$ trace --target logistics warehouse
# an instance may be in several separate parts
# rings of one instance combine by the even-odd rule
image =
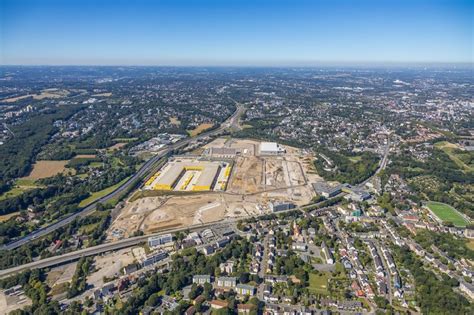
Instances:
[[[149,179],[145,185],[145,189],[153,190],[196,191],[225,190],[230,174],[232,166],[231,163],[224,161],[211,161],[188,158],[172,159],[158,172]]]

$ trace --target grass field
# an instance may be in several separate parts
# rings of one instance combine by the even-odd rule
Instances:
[[[467,241],[466,244],[466,245],[469,249],[474,250],[474,240],[470,239],[472,240]]]
[[[466,242],[467,249],[468,247],[470,250],[474,250],[474,240],[470,240]]]
[[[22,187],[36,187],[38,186],[35,181],[36,180],[32,179],[20,178],[21,179],[17,179],[15,182],[16,185]]]
[[[18,179],[15,181],[15,185],[8,191],[0,195],[0,201],[10,198],[15,197],[20,195],[24,192],[38,187],[41,187],[35,183],[35,180],[31,179],[21,178],[23,179]]]
[[[446,204],[437,202],[428,202],[427,206],[438,218],[444,222],[448,221],[453,223],[456,226],[461,227],[465,227],[467,224],[466,220],[452,207]]]
[[[26,189],[18,187],[13,187],[8,191],[0,195],[0,201],[15,197],[16,197],[22,194]]]
[[[98,227],[99,223],[94,223],[86,225],[80,227],[78,231],[79,233],[84,234],[88,234],[92,232]]]
[[[127,142],[119,142],[115,143],[115,144],[111,146],[106,149],[107,152],[112,152],[118,150],[119,150],[127,144]]]
[[[91,196],[81,201],[79,204],[80,207],[84,207],[92,203],[98,199],[105,196],[110,193],[112,192],[124,183],[130,178],[128,177],[126,178],[120,182],[114,185],[97,192],[92,193]]]
[[[130,142],[138,140],[138,138],[134,137],[132,138],[116,138],[112,139],[113,141],[118,142]]]
[[[349,158],[349,159],[352,163],[356,163],[360,161],[361,161],[362,157],[360,156],[352,156],[347,158]]]
[[[194,129],[190,130],[187,131],[190,136],[193,137],[198,135],[204,131],[214,126],[213,124],[209,123],[205,123],[201,124]]]
[[[451,143],[446,141],[436,142],[435,147],[436,147],[440,149],[447,154],[454,163],[460,168],[465,171],[473,171],[474,169],[474,168],[466,164],[455,152],[456,149],[459,149],[459,145]]]
[[[329,294],[328,287],[328,280],[330,276],[330,274],[328,273],[324,273],[321,275],[310,273],[309,276],[309,286],[308,288],[310,292],[318,294],[327,295]]]

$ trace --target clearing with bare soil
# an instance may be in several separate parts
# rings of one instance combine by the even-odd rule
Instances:
[[[41,160],[33,164],[33,169],[29,175],[23,178],[26,179],[39,179],[51,177],[61,173],[66,174],[75,174],[75,170],[66,168],[66,164],[70,161],[66,160],[52,161],[45,160]]]

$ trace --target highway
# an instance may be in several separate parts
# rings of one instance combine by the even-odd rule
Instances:
[[[115,250],[131,247],[146,241],[149,237],[161,235],[169,233],[175,233],[181,231],[198,231],[207,228],[212,227],[216,228],[222,226],[230,225],[244,219],[249,219],[250,217],[239,217],[235,218],[229,218],[218,221],[171,229],[164,230],[157,233],[134,237],[129,238],[109,243],[102,244],[95,246],[63,254],[59,256],[55,256],[39,260],[18,266],[2,270],[0,270],[0,279],[7,277],[26,270],[51,267],[76,260],[82,257],[93,256]],[[318,204],[310,204],[302,207],[276,212],[277,214],[295,211],[303,211]],[[311,211],[310,213],[320,214],[324,212],[332,211],[333,207],[328,207]],[[266,213],[252,217],[257,218],[266,216],[270,213]]]
[[[70,223],[79,216],[84,216],[89,214],[95,210],[98,203],[104,203],[119,196],[123,193],[132,188],[147,174],[148,174],[158,161],[169,154],[172,151],[183,147],[202,138],[216,135],[225,130],[233,127],[238,126],[240,116],[244,113],[245,109],[242,105],[238,104],[235,111],[219,128],[206,132],[204,132],[197,136],[192,138],[187,138],[170,145],[158,153],[144,164],[130,179],[111,193],[97,200],[91,204],[77,212],[66,217],[46,227],[37,230],[22,238],[16,240],[5,245],[0,248],[2,250],[11,250],[19,247],[31,241],[46,235],[59,228],[65,226]]]
[[[361,183],[356,186],[357,187],[361,189],[363,189],[366,183],[370,181],[378,174],[387,166],[391,143],[390,141],[390,137],[388,134],[387,139],[387,143],[384,147],[384,151],[383,156],[376,171],[375,170],[374,174]]]
[[[234,220],[230,221],[227,221],[220,223],[215,222],[186,227],[164,230],[158,233],[134,237],[129,238],[109,243],[102,244],[95,246],[75,251],[57,256],[50,257],[7,269],[0,270],[0,278],[4,278],[9,276],[26,270],[50,267],[76,260],[82,257],[92,256],[115,250],[131,247],[146,241],[149,237],[182,231],[188,230],[192,231],[206,228],[211,226],[215,226],[221,224],[228,224],[233,222]]]

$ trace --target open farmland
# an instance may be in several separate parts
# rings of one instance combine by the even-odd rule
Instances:
[[[452,207],[448,205],[443,203],[433,202],[428,202],[427,206],[441,221],[446,222],[452,222],[456,226],[461,227],[465,227],[468,223],[459,212]]]
[[[37,94],[30,94],[14,97],[9,98],[1,100],[1,102],[9,103],[13,103],[17,101],[31,97],[36,100],[41,100],[47,98],[61,98],[65,97],[70,94],[70,92],[66,90],[52,89],[46,89]]]
[[[33,169],[29,175],[24,178],[27,179],[41,179],[51,177],[61,173],[66,174],[73,174],[74,170],[66,168],[66,164],[70,161],[66,160],[52,161],[42,160],[37,162],[33,165]]]

